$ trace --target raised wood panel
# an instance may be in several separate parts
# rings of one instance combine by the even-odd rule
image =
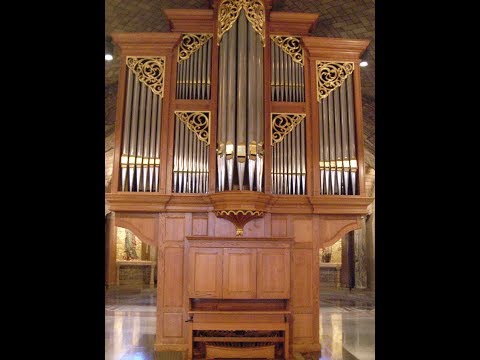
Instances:
[[[254,219],[247,223],[244,227],[244,231],[243,236],[248,237],[261,237],[265,236],[265,228],[264,224],[265,220],[262,218],[258,218],[260,219]]]
[[[271,230],[272,236],[287,236],[287,219],[285,218],[276,219],[272,218],[271,225]]]
[[[183,241],[185,234],[185,217],[165,217],[165,241]]]
[[[257,249],[257,297],[270,299],[281,298],[290,298],[290,249]]]
[[[165,248],[164,253],[164,289],[163,294],[164,300],[163,307],[182,307],[183,305],[183,264],[183,248]]]
[[[183,337],[183,313],[164,313],[163,320],[163,337]]]
[[[189,293],[190,297],[203,298],[222,298],[222,267],[223,249],[219,248],[189,248],[189,268],[188,272],[189,286]]]
[[[207,236],[208,234],[208,217],[193,217],[192,222],[192,235],[197,236]]]
[[[312,321],[312,314],[294,314],[293,327],[293,334],[294,340],[297,338],[310,338],[313,336]]]
[[[293,266],[292,297],[292,307],[296,308],[301,307],[308,307],[312,306],[312,287],[313,289],[312,279],[313,261],[312,250],[305,250],[292,250]]]
[[[293,221],[294,229],[294,233],[295,241],[298,242],[312,242],[313,240],[312,221],[311,219],[294,219]]]
[[[233,237],[237,234],[236,233],[235,225],[229,221],[221,218],[216,218],[215,221],[215,236],[218,237]]]
[[[223,298],[241,299],[256,298],[256,249],[224,249],[223,268]]]

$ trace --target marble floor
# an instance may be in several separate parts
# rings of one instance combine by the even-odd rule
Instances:
[[[320,341],[322,348],[322,353],[294,354],[295,360],[375,360],[375,294],[369,291],[357,290],[322,288],[320,292]],[[153,360],[182,359],[176,353],[154,354],[154,347],[156,327],[156,289],[147,286],[143,288],[128,286],[110,287],[106,292],[105,299],[105,360]]]

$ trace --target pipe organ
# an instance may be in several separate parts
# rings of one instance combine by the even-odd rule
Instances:
[[[319,249],[333,243],[346,233],[360,227],[360,221],[372,199],[366,197],[363,175],[363,147],[360,69],[358,65],[369,41],[311,36],[311,32],[320,14],[275,12],[271,10],[273,0],[210,0],[211,9],[165,9],[172,31],[163,33],[113,33],[112,37],[120,50],[122,64],[119,78],[112,191],[106,196],[110,209],[115,212],[115,225],[127,228],[143,241],[158,248],[156,350],[184,351],[188,358],[290,358],[292,351],[319,351]]]

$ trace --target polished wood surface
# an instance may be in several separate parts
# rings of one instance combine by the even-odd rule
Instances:
[[[280,298],[290,298],[290,251],[287,249],[257,249],[258,260],[257,283],[257,298],[264,298],[273,299]]]
[[[190,33],[213,33],[214,17],[214,12],[210,9],[163,9],[163,11],[168,20],[170,26],[170,30],[175,32]]]
[[[309,35],[310,31],[314,28],[319,18],[319,14],[292,12],[283,12],[271,11],[269,18],[269,29],[271,34],[280,35],[294,35],[298,36],[305,35]]]
[[[256,264],[256,249],[224,249],[223,268],[223,298],[242,299],[251,298],[255,298],[257,293],[256,282],[256,275],[257,271]]]
[[[211,345],[206,344],[206,359],[223,358],[243,358],[250,359],[254,358],[269,359],[275,359],[274,349],[274,345],[257,347],[223,347]]]
[[[222,264],[223,260],[223,249],[213,248],[190,248],[188,257],[189,269],[188,275],[189,281],[189,296],[196,298],[221,298],[223,293],[222,288],[222,280],[223,268]]]

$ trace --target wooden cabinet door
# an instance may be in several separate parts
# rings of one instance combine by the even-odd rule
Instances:
[[[190,297],[199,298],[222,298],[222,263],[223,249],[219,248],[189,248],[188,265],[188,288]]]
[[[238,299],[247,299],[256,297],[256,249],[240,249],[226,248],[224,250],[223,267],[223,298]]]
[[[257,298],[270,299],[284,299],[290,297],[290,249],[257,249]]]

